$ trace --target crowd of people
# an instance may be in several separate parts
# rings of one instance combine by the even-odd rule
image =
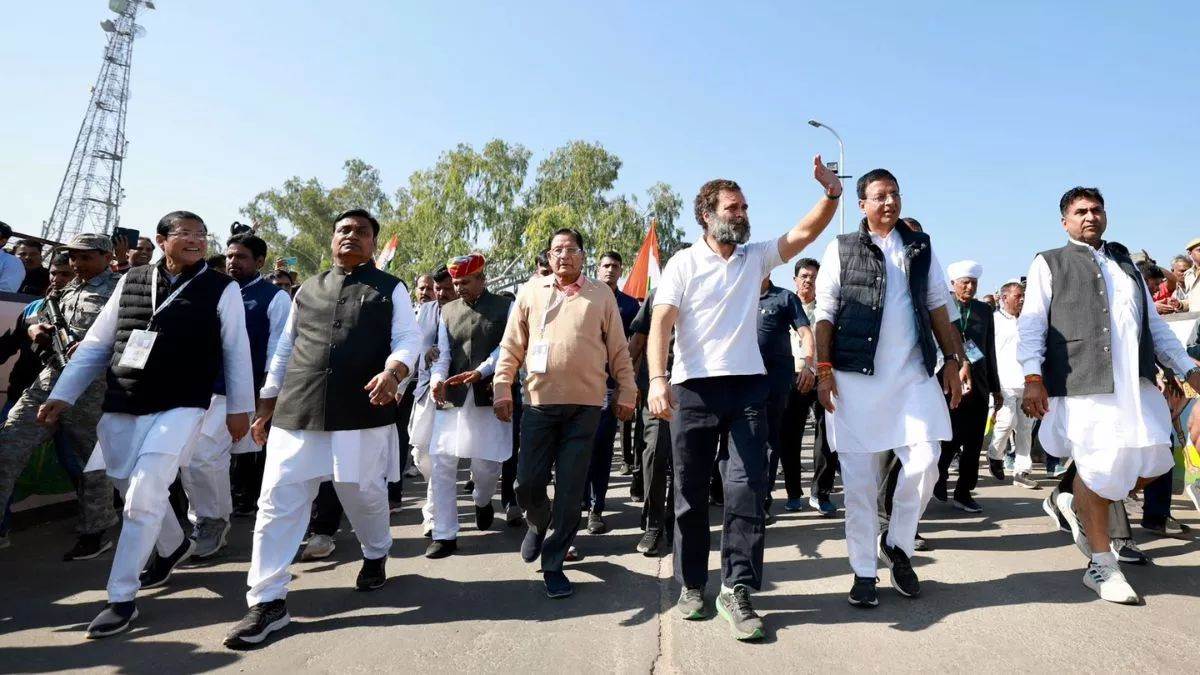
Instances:
[[[973,514],[982,459],[992,477],[1035,491],[1034,460],[1043,454],[1047,476],[1058,480],[1042,507],[1088,558],[1082,583],[1112,603],[1140,601],[1118,564],[1147,562],[1131,533],[1123,500],[1142,489],[1144,529],[1176,535],[1188,528],[1170,515],[1172,443],[1200,436],[1200,413],[1187,418],[1185,386],[1200,391],[1200,346],[1178,340],[1160,315],[1200,307],[1200,238],[1168,270],[1108,239],[1103,195],[1095,188],[1071,188],[1059,202],[1065,245],[1036,254],[1026,277],[1004,282],[988,303],[978,298],[984,268],[970,259],[942,266],[921,223],[902,216],[899,179],[879,168],[857,179],[861,226],[791,266],[795,292],[772,284],[771,271],[797,257],[823,233],[843,198],[843,184],[817,157],[812,173],[823,194],[781,238],[751,242],[747,198],[736,181],[705,182],[693,202],[700,238],[670,258],[649,298],[635,299],[617,288],[625,267],[619,251],[592,252],[578,230],[558,229],[535,260],[535,274],[514,293],[489,287],[486,257],[469,251],[407,284],[373,264],[380,223],[361,208],[343,212],[331,224],[332,267],[302,281],[280,266],[264,277],[269,247],[250,230],[229,237],[223,255],[207,258],[209,230],[198,214],[175,210],[159,220],[153,241],[80,234],[55,251],[46,270],[38,242],[18,242],[15,264],[0,254],[0,281],[44,298],[30,304],[9,337],[19,355],[0,438],[0,503],[7,503],[31,453],[50,438],[76,486],[82,533],[64,559],[90,560],[115,547],[108,533],[120,520],[104,607],[86,629],[89,639],[116,635],[137,619],[137,591],[165,584],[179,563],[220,554],[235,517],[254,517],[246,612],[224,639],[231,649],[259,644],[290,621],[286,601],[292,560],[329,557],[342,515],[349,519],[364,558],[354,588],[369,592],[383,587],[404,474],[426,478],[422,518],[428,558],[441,560],[458,552],[460,489],[471,495],[476,529],[493,528],[497,490],[504,524],[526,529],[518,554],[540,570],[550,599],[573,595],[563,564],[579,557],[575,534],[603,535],[616,447],[635,502],[642,502],[643,555],[672,550],[680,618],[688,621],[721,615],[739,641],[765,636],[752,596],[764,582],[764,545],[780,473],[787,493],[783,509],[838,516],[833,487],[841,475],[852,606],[878,606],[878,566],[889,568],[892,589],[911,599],[922,591],[911,557],[929,545],[917,530],[930,499]],[[709,594],[710,522],[716,506],[721,518],[719,589]],[[813,469],[806,501],[800,449],[811,419]],[[459,487],[463,459],[471,477]]]

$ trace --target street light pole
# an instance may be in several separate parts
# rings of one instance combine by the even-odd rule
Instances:
[[[816,128],[823,128],[829,131],[835,138],[839,146],[839,159],[837,172],[839,179],[845,179],[851,177],[848,175],[840,175],[845,173],[844,154],[844,144],[839,134],[832,128],[816,120],[809,120],[808,124]],[[840,234],[845,234],[845,222],[844,205],[845,199],[842,199],[838,206],[840,222]],[[845,188],[843,185],[843,192]]]

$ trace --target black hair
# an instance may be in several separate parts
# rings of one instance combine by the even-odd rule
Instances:
[[[819,271],[820,267],[820,263],[816,259],[810,258],[800,258],[794,266],[794,270],[793,277],[797,277],[802,269],[813,268]]]
[[[202,218],[193,212],[182,210],[170,212],[161,218],[156,227],[156,233],[165,237],[169,235],[171,228],[181,221],[188,220],[193,220],[202,224],[205,224]]]
[[[434,279],[435,283],[444,283],[450,279],[450,275],[447,267],[443,265],[435,270],[432,275]]]
[[[236,245],[235,244],[243,246],[249,250],[255,259],[263,259],[267,256],[268,248],[266,242],[251,232],[244,232],[232,236],[226,241],[226,246]]]
[[[895,183],[899,187],[898,181],[892,173],[885,169],[878,168],[870,171],[864,174],[857,180],[856,189],[858,200],[866,199],[866,189],[870,183],[882,180],[887,180]]]
[[[18,248],[22,246],[29,246],[34,247],[41,251],[43,247],[42,244],[36,241],[27,239],[24,239],[17,242],[13,245],[14,251]]]
[[[220,270],[224,270],[225,266],[225,256],[222,254],[214,254],[207,257],[205,263],[211,268]]]
[[[342,220],[348,218],[360,218],[366,220],[372,228],[374,237],[378,237],[380,229],[380,225],[374,216],[364,209],[357,208],[347,210],[336,216],[333,221],[335,225]]]
[[[1155,264],[1149,261],[1143,260],[1135,264],[1145,279],[1149,279],[1166,280],[1165,272]]]
[[[1067,210],[1072,203],[1078,199],[1087,198],[1099,202],[1101,206],[1104,206],[1104,199],[1099,189],[1094,187],[1086,187],[1076,186],[1065,192],[1060,200],[1059,206],[1061,215],[1066,215]]]
[[[0,220],[0,239],[6,239],[12,236],[13,232],[10,226]]]
[[[540,251],[535,258],[535,266],[542,267],[549,267],[549,262],[548,253],[549,249],[545,249]]]
[[[500,296],[505,297],[511,300],[516,300],[515,294],[510,291],[504,290],[506,291],[499,291],[496,295]]]
[[[53,256],[50,266],[52,267],[59,266],[68,266],[70,261],[68,251],[61,251]]]
[[[294,285],[296,281],[296,275],[289,270],[277,269],[270,274],[269,279],[274,280],[283,277],[287,277],[290,282]]]
[[[560,228],[552,233],[547,242],[547,248],[548,250],[555,237],[562,235],[568,235],[574,238],[578,246],[581,250],[585,249],[584,239],[582,234],[577,230],[573,228]]]
[[[617,262],[622,265],[624,265],[622,256],[618,252],[614,251],[608,251],[601,256],[600,259],[608,258],[613,260]]]

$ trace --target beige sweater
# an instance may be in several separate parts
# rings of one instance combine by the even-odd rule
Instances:
[[[563,296],[547,317],[546,309],[555,295],[563,295],[554,287],[555,277],[551,275],[533,279],[522,287],[507,323],[493,380],[495,400],[511,399],[511,387],[521,366],[526,366],[526,356],[531,344],[543,339],[550,344],[546,373],[528,373],[524,381],[531,405],[567,404],[601,406],[605,399],[607,378],[606,365],[617,383],[616,401],[631,407],[635,405],[636,390],[633,369],[615,296],[609,287],[592,279],[580,276],[581,290],[571,298]],[[546,315],[544,336],[539,332]]]

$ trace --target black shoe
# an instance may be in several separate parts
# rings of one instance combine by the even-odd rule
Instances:
[[[554,599],[559,599],[568,597],[573,594],[573,586],[562,571],[548,571],[543,573],[546,592],[548,597]]]
[[[457,548],[456,539],[450,540],[433,540],[429,545],[424,555],[426,558],[435,559],[445,558],[456,552]]]
[[[969,513],[981,513],[983,509],[971,496],[966,496],[964,497],[955,497],[951,502],[951,506],[956,509]]]
[[[920,583],[908,557],[899,547],[888,545],[887,540],[888,531],[884,530],[880,536],[879,545],[880,557],[891,571],[893,587],[904,596],[914,598],[920,596]]]
[[[195,546],[195,541],[189,538],[185,538],[178,548],[170,556],[164,557],[159,556],[157,552],[153,552],[150,560],[146,567],[139,576],[140,585],[141,589],[153,588],[164,585],[169,579],[175,567],[189,558]]]
[[[87,639],[93,639],[107,637],[123,632],[129,628],[131,622],[138,617],[138,612],[133,601],[108,603],[100,613],[92,620],[87,629]]]
[[[224,646],[233,649],[241,649],[260,644],[273,632],[282,629],[291,621],[283,599],[268,602],[256,604],[250,608],[246,616],[233,627],[223,640]]]
[[[999,481],[1005,481],[1004,465],[1004,461],[1002,460],[988,458],[988,465],[989,471],[994,478]]]
[[[639,470],[632,474],[632,477],[630,487],[630,500],[635,503],[640,503],[644,501],[644,483],[642,474]]]
[[[531,527],[527,531],[521,545],[521,556],[524,561],[528,563],[534,562],[540,555],[545,537],[545,533],[539,533]]]
[[[473,493],[475,485],[475,481],[469,478],[464,485],[464,493],[469,494]]]
[[[628,463],[622,462],[620,469],[620,475],[624,476],[628,476],[633,474],[633,469]]]
[[[600,513],[593,512],[589,514],[587,524],[587,533],[595,535],[603,534],[608,531],[608,527]]]
[[[356,580],[355,587],[357,591],[371,591],[382,587],[386,582],[385,564],[387,559],[386,555],[376,559],[363,559],[362,566]]]
[[[1136,544],[1131,538],[1115,538],[1111,540],[1111,546],[1118,560],[1122,563],[1138,565],[1149,565],[1150,559]]]
[[[878,579],[875,577],[862,577],[855,575],[854,582],[848,598],[848,603],[856,607],[867,608],[872,608],[878,606],[878,598],[876,586]]]
[[[718,594],[715,604],[719,615],[729,623],[735,639],[741,641],[758,640],[764,636],[763,624],[762,620],[753,609],[750,599],[750,592],[746,586],[738,584],[729,592],[723,591]]]
[[[490,501],[488,504],[482,507],[475,506],[475,519],[476,525],[479,530],[487,530],[493,524],[495,513],[494,507]]]
[[[81,534],[72,548],[63,555],[63,561],[73,561],[94,559],[113,547],[111,540],[106,539],[103,532]]]
[[[257,507],[254,503],[247,505],[243,505],[235,506],[230,515],[235,518],[251,518],[257,515]]]
[[[933,488],[933,497],[943,503],[947,501],[948,497],[946,484],[942,481],[938,481]]]
[[[658,553],[662,535],[662,530],[652,528],[647,530],[637,545],[636,550],[646,556],[652,556]]]

